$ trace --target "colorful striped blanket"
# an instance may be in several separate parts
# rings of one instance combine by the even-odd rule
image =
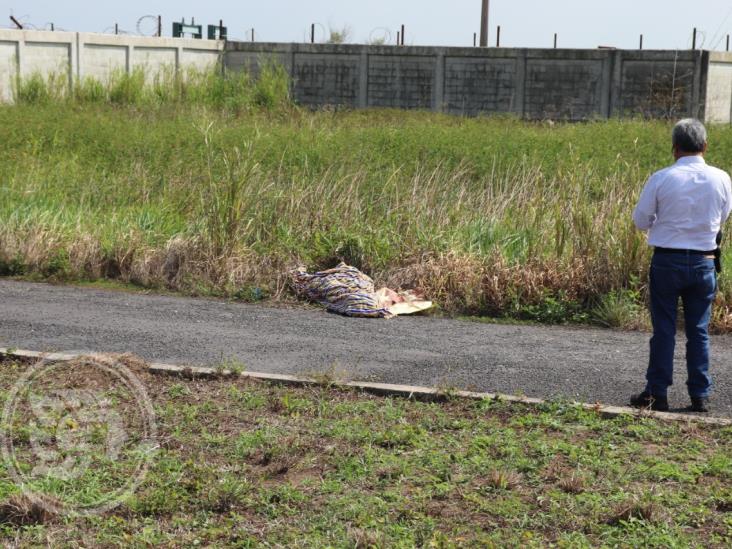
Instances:
[[[297,292],[311,300],[322,304],[330,311],[345,315],[359,317],[388,318],[394,316],[387,308],[383,308],[375,291],[374,283],[372,279],[354,267],[341,263],[336,268],[310,274],[302,268],[292,272],[293,284]]]

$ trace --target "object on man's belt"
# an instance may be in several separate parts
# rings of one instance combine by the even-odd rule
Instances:
[[[354,267],[341,263],[336,268],[314,273],[308,273],[301,267],[291,273],[294,288],[298,294],[323,305],[330,311],[349,316],[380,318],[390,318],[397,315],[411,314],[431,308],[433,302],[421,300],[414,292],[398,292],[385,288],[376,291],[372,279]]]
[[[723,233],[720,229],[716,237],[716,243],[717,247],[714,251],[714,259],[715,269],[717,273],[721,273],[722,269],[721,260],[721,244],[723,237]]]

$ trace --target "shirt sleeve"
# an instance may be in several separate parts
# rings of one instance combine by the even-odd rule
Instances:
[[[730,181],[730,177],[725,173],[724,187],[725,191],[725,203],[723,207],[721,223],[724,224],[728,218],[732,209],[732,185]]]
[[[650,229],[656,220],[657,216],[657,203],[655,177],[651,177],[645,185],[642,191],[637,205],[633,213],[633,220],[637,228],[644,231]]]

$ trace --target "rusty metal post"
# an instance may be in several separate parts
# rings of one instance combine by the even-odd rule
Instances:
[[[555,50],[557,47],[557,42],[558,36],[556,32],[554,35],[554,44],[553,46]]]
[[[497,30],[496,45],[497,48],[500,48],[501,29],[501,26],[497,26]]]
[[[311,24],[311,44],[314,44],[315,42],[315,23]]]
[[[405,26],[403,23],[401,26],[401,45],[404,46],[405,34]]]
[[[696,50],[697,36],[697,28],[694,28],[693,31],[692,46],[692,50]]]
[[[643,48],[643,34],[640,35],[639,49],[642,50]]]
[[[474,32],[473,35],[473,47],[476,47],[477,45],[477,33]]]
[[[482,0],[481,20],[480,35],[480,47],[488,47],[489,16],[489,0]]]
[[[162,37],[162,17],[160,14],[157,19],[158,28],[157,32],[157,36],[160,37]]]
[[[401,32],[397,31],[397,36],[396,45],[399,46],[400,46],[400,33]]]

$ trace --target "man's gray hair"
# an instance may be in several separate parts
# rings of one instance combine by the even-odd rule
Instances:
[[[672,144],[682,152],[687,153],[698,153],[703,152],[705,144],[707,143],[707,132],[703,124],[698,119],[688,118],[679,121],[675,126],[672,133]]]

